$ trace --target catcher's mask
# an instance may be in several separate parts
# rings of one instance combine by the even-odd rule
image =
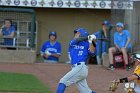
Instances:
[[[75,29],[74,32],[75,33],[79,32],[80,33],[80,37],[85,37],[89,35],[88,31],[86,29],[82,28],[77,28],[79,29]]]
[[[133,59],[138,61],[139,63],[140,61],[140,54],[136,53],[132,55],[132,57]]]

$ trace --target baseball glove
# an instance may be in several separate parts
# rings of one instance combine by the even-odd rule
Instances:
[[[111,83],[110,88],[109,86],[109,91],[115,92],[118,87],[119,83],[119,81],[117,80],[113,80]]]

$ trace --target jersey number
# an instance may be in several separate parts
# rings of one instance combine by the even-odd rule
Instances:
[[[79,51],[78,56],[81,56],[83,53],[83,51]]]

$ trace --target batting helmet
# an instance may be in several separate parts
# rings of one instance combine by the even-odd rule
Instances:
[[[56,32],[53,31],[49,33],[49,39],[50,37],[51,36],[55,36],[57,39],[57,35]]]
[[[80,37],[85,37],[89,35],[88,31],[86,29],[82,28],[78,28],[74,30],[74,34],[75,33],[79,32],[80,33]]]

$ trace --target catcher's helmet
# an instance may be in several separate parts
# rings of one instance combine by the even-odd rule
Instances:
[[[79,32],[80,33],[80,37],[85,37],[89,35],[88,31],[86,29],[82,28],[78,28],[74,30],[74,34],[75,33]]]
[[[55,36],[56,39],[57,35],[56,32],[53,31],[49,33],[49,39],[50,37],[51,36]]]
[[[139,61],[140,63],[140,54],[136,53],[132,55],[134,56],[133,57],[134,59]]]

